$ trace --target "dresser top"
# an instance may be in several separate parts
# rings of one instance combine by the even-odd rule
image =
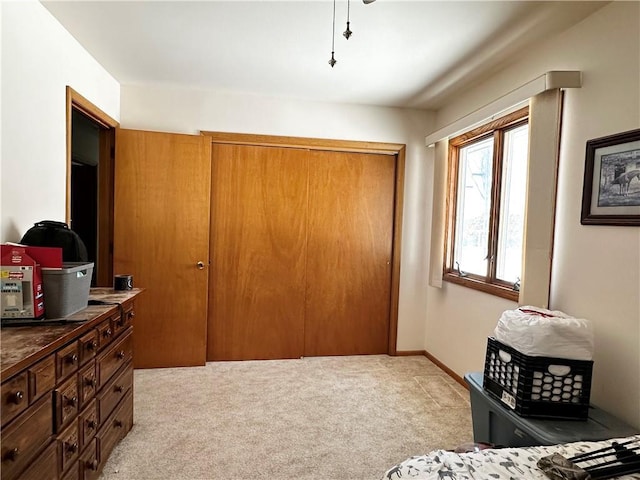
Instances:
[[[89,305],[84,309],[65,318],[65,323],[53,323],[45,319],[41,325],[17,326],[5,326],[0,329],[0,360],[1,380],[5,380],[25,367],[52,352],[70,340],[89,330],[103,320],[119,311],[119,306],[131,300],[143,290],[135,289],[124,291],[115,291],[109,288],[92,288],[88,300],[105,303]]]

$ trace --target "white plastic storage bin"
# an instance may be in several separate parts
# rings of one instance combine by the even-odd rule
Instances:
[[[62,269],[52,268],[42,268],[42,275],[46,318],[63,318],[87,307],[94,263],[64,262]]]

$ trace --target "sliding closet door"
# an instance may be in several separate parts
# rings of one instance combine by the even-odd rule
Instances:
[[[206,358],[207,269],[209,241],[210,179],[211,145],[207,137],[119,129],[116,135],[114,227],[114,273],[119,274],[133,274],[135,286],[146,289],[136,302],[136,315],[134,323],[134,367],[158,367],[204,365]]]
[[[211,262],[208,343],[208,360],[296,358],[302,356],[304,347],[305,269],[307,226],[306,211],[307,207],[308,151],[298,149],[235,145],[214,144],[212,154]]]
[[[392,155],[317,151],[310,153],[309,174],[308,240],[306,274],[305,331],[305,356],[367,354],[384,353],[388,351],[391,287],[391,270],[394,211],[395,167],[396,157]]]

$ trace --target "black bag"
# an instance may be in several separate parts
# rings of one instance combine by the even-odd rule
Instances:
[[[25,233],[20,242],[22,244],[30,246],[57,247],[62,247],[63,262],[88,262],[88,255],[84,243],[78,234],[70,229],[66,223],[54,221],[45,220],[36,223]]]

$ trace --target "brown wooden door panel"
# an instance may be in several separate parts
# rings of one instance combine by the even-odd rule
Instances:
[[[391,281],[395,175],[395,156],[387,155],[316,151],[311,154],[309,170],[309,217],[306,280],[305,356],[387,353],[388,349]]]
[[[119,129],[116,138],[114,227],[114,274],[133,274],[135,284],[146,289],[136,302],[136,318],[134,332],[134,367],[154,367],[204,365],[206,358],[206,327],[208,280],[207,270],[209,241],[211,144],[207,137]],[[198,261],[204,262],[205,268],[201,270],[196,267]]]
[[[212,216],[210,290],[208,344],[208,360],[296,358],[303,354],[303,335],[306,241],[307,165],[308,152],[304,150],[254,146],[214,144],[212,171]]]

